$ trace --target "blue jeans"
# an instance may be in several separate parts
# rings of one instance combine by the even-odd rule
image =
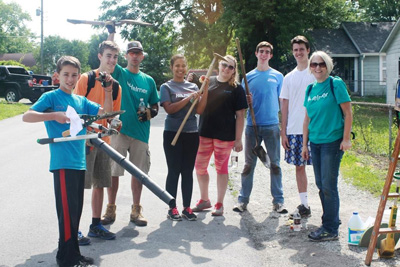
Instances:
[[[329,233],[338,235],[339,219],[339,205],[340,207],[338,188],[338,179],[340,163],[344,152],[340,148],[341,139],[330,143],[318,144],[310,143],[313,166],[316,184],[319,190],[319,194],[323,210],[322,225]]]
[[[282,174],[280,166],[280,133],[279,124],[264,126],[257,126],[257,140],[260,145],[262,140],[266,147],[268,156],[269,156],[271,162],[270,173],[270,189],[273,199],[272,203],[275,204],[284,202],[282,183]],[[249,204],[250,195],[252,190],[253,184],[254,171],[257,161],[257,156],[252,151],[256,144],[256,137],[254,131],[253,126],[246,126],[245,133],[245,165],[241,177],[242,187],[238,199],[239,202]]]

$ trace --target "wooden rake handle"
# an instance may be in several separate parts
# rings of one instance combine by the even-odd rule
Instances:
[[[176,146],[175,145],[181,133],[186,122],[194,108],[197,103],[199,98],[196,98],[192,103],[192,104],[186,115],[183,120],[172,142],[171,143],[172,146]],[[217,63],[217,60],[222,60],[226,61],[225,58],[220,55],[216,53],[212,54],[214,55],[213,59],[208,69],[206,76],[206,78],[209,78],[211,75],[214,68],[215,63]],[[204,91],[205,83],[202,83],[202,85],[199,91],[199,93],[202,93]]]
[[[239,38],[236,38],[235,40],[239,56],[239,60],[243,77],[245,83],[245,87],[246,95],[250,95],[251,94],[249,88],[247,79],[246,74],[245,68],[243,63],[243,59],[241,50]],[[249,108],[252,122],[254,130],[256,137],[256,146],[258,145],[257,138],[258,134],[257,133],[257,129],[254,111],[252,104],[253,103],[248,103]]]

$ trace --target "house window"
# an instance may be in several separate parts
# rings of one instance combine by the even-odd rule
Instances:
[[[381,55],[380,58],[380,85],[386,85],[387,74],[386,71],[386,55]]]

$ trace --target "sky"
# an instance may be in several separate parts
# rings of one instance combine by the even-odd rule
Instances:
[[[92,34],[99,34],[103,31],[92,28],[90,25],[84,24],[72,24],[66,21],[69,19],[92,20],[97,20],[101,13],[99,9],[102,0],[66,0],[62,1],[58,0],[43,0],[43,7],[44,15],[43,20],[44,30],[44,37],[51,35],[58,35],[63,38],[70,40],[78,39],[84,41],[89,41]],[[6,4],[13,2],[17,3],[21,8],[31,16],[32,21],[27,23],[28,28],[38,36],[37,42],[40,42],[41,26],[40,16],[36,16],[36,9],[40,8],[41,4],[41,0],[3,0]],[[116,36],[116,41],[121,47],[123,49],[126,42],[122,41],[118,34]]]

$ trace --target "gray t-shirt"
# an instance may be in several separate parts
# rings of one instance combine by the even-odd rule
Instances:
[[[162,106],[164,102],[169,102],[173,103],[178,102],[192,94],[194,92],[199,90],[196,84],[185,81],[183,82],[176,82],[171,80],[161,85],[160,90],[160,105]],[[165,131],[172,131],[177,132],[183,120],[191,106],[191,101],[186,106],[177,112],[173,114],[168,114],[165,121]],[[196,108],[194,108],[189,117],[182,131],[183,132],[198,132],[198,127],[196,115]]]

